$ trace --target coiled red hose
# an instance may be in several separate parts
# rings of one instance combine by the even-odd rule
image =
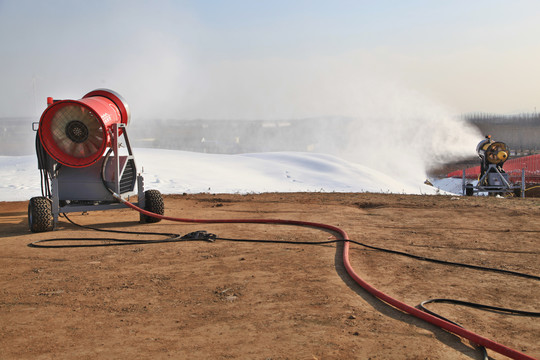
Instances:
[[[342,259],[347,272],[357,284],[365,290],[379,299],[391,305],[400,310],[448,331],[501,354],[517,360],[535,360],[534,358],[516,350],[484,337],[411,306],[404,303],[388,295],[377,289],[365,281],[355,272],[350,263],[349,258],[349,237],[345,231],[335,226],[320,223],[292,220],[270,219],[198,219],[178,218],[161,215],[150,212],[140,208],[133,204],[123,199],[117,194],[113,193],[114,197],[127,206],[145,215],[165,220],[173,221],[177,222],[215,224],[219,223],[276,224],[300,226],[306,226],[321,229],[329,230],[338,234],[344,240],[343,254]]]

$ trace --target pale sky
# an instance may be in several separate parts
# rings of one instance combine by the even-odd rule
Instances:
[[[95,88],[110,88],[125,96],[135,118],[156,117],[183,119],[212,118],[292,118],[316,116],[375,116],[391,107],[393,112],[406,111],[412,106],[437,106],[452,114],[472,112],[514,113],[540,111],[540,1],[513,0],[447,1],[419,0],[406,1],[282,0],[189,1],[21,0],[0,0],[0,117],[23,116],[40,116],[48,97],[77,99]]]

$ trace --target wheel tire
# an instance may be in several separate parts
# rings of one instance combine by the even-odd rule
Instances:
[[[472,184],[467,184],[465,188],[466,196],[472,196],[474,193],[474,188]]]
[[[521,188],[515,188],[513,191],[514,197],[519,198],[520,198],[522,193]]]
[[[145,203],[144,210],[160,215],[164,215],[164,209],[165,211],[164,202],[161,193],[157,190],[148,190],[144,192],[145,198]],[[142,222],[147,223],[156,223],[162,220],[161,219],[145,215],[142,215]]]
[[[40,232],[44,232],[53,230],[54,225],[54,221],[52,211],[52,205],[50,199],[43,197],[34,197],[30,199],[28,206],[28,220],[30,232],[31,231],[35,233]]]

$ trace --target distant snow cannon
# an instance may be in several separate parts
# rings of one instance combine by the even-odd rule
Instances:
[[[493,164],[497,165],[502,171],[502,166],[509,156],[509,151],[505,143],[501,142],[497,142],[492,140],[489,134],[485,139],[480,142],[477,147],[477,151],[478,155],[482,161],[482,166],[487,168],[486,165]]]
[[[29,227],[32,232],[53,231],[60,213],[115,209],[126,207],[114,195],[123,198],[138,194],[138,207],[163,215],[164,206],[161,194],[156,190],[144,191],[144,181],[142,176],[138,175],[126,128],[130,120],[130,113],[128,105],[122,97],[114,91],[106,89],[98,89],[87,93],[81,100],[59,100],[47,99],[47,107],[41,116],[37,131],[36,142],[36,153],[41,174],[42,196],[30,199],[28,210]],[[140,222],[157,222],[159,219],[141,215]],[[125,148],[120,155],[120,147]]]
[[[480,168],[480,176],[477,185],[469,184],[465,184],[465,192],[467,196],[471,196],[476,192],[486,192],[491,195],[504,194],[512,191],[517,198],[521,195],[521,186],[515,186],[508,181],[508,176],[503,169],[504,163],[508,160],[510,152],[505,143],[493,140],[489,135],[477,145],[476,151],[481,161]]]

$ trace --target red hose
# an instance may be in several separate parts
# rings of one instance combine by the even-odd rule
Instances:
[[[534,358],[525,354],[453,324],[439,318],[402,302],[380,291],[365,281],[355,272],[350,263],[349,258],[349,241],[344,241],[343,256],[343,263],[348,273],[359,286],[379,299],[391,305],[400,310],[448,331],[501,354],[517,360],[535,360]],[[322,229],[329,230],[339,234],[345,240],[349,240],[347,233],[343,230],[335,226],[319,223],[291,220],[269,219],[193,219],[171,217],[157,214],[144,210],[125,200],[116,194],[112,194],[119,200],[127,206],[145,215],[152,217],[176,222],[199,223],[241,223],[264,224],[277,224],[301,226],[307,226]]]

